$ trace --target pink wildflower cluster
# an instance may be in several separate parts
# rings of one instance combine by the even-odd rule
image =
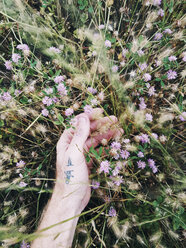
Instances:
[[[61,50],[58,48],[52,46],[52,47],[49,48],[49,52],[50,51],[57,54],[61,53]]]
[[[60,83],[64,81],[65,77],[60,75],[61,76],[56,76],[54,80],[55,83]]]
[[[60,95],[62,96],[66,96],[67,94],[67,90],[64,84],[63,83],[59,83],[57,87],[57,89]]]
[[[88,92],[94,95],[97,93],[97,89],[96,89],[92,87],[88,87],[87,90]]]

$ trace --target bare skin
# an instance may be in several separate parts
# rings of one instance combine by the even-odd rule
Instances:
[[[84,209],[90,200],[91,190],[89,179],[89,169],[92,165],[91,163],[87,165],[84,155],[84,150],[88,151],[92,145],[96,148],[100,143],[103,138],[108,140],[123,133],[121,129],[116,128],[107,130],[106,133],[95,132],[99,127],[105,124],[117,124],[117,118],[113,116],[100,118],[99,120],[93,120],[93,113],[88,115],[84,113],[76,116],[77,125],[75,130],[72,128],[65,130],[61,136],[57,144],[57,158],[56,165],[57,169],[56,178],[56,184],[54,188],[52,196],[48,203],[42,220],[38,230],[39,237],[32,242],[31,248],[58,248],[56,247],[68,248],[72,245],[74,234],[78,220],[78,217],[73,217],[80,214]],[[55,224],[65,220],[69,220],[64,223],[60,224],[41,232],[40,231]],[[100,109],[96,109],[93,111],[101,111]]]

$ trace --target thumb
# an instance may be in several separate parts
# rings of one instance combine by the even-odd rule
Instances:
[[[86,141],[90,133],[90,121],[87,115],[86,114],[82,114],[78,116],[77,117],[78,122],[74,136],[70,144],[69,148],[73,148],[75,146],[82,151]]]

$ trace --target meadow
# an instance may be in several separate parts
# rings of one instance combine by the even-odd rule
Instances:
[[[121,137],[115,137],[111,140],[103,140],[97,149],[91,148],[85,155],[87,163],[93,158],[94,165],[91,171],[90,182],[92,188],[91,199],[79,220],[73,244],[73,248],[139,248],[143,247],[154,248],[180,248],[186,246],[186,215],[184,209],[186,202],[186,180],[184,170],[186,159],[184,142],[186,114],[184,96],[185,92],[186,60],[185,30],[186,20],[183,0],[60,0],[0,0],[0,247],[20,248],[28,248],[34,237],[43,209],[51,195],[55,181],[56,144],[63,130],[71,126],[76,115],[84,112],[89,113],[96,108],[104,109],[102,116],[115,115],[118,119],[117,129],[122,128],[124,132]],[[104,133],[109,129],[106,124],[98,130]],[[94,119],[100,119],[100,115],[96,113]]]

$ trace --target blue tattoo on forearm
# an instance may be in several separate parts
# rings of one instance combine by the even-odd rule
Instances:
[[[65,171],[66,178],[65,183],[68,184],[69,184],[70,180],[71,177],[75,177],[71,174],[73,171],[74,170],[68,170],[70,171]]]
[[[73,166],[71,159],[69,157],[67,166]]]
[[[66,179],[65,182],[67,184],[69,184],[70,180],[71,177],[75,177],[72,175],[73,170],[67,170],[69,171],[65,171],[66,178],[65,176]],[[69,157],[68,162],[69,163],[65,166],[71,167],[69,166],[73,166],[71,159]]]

